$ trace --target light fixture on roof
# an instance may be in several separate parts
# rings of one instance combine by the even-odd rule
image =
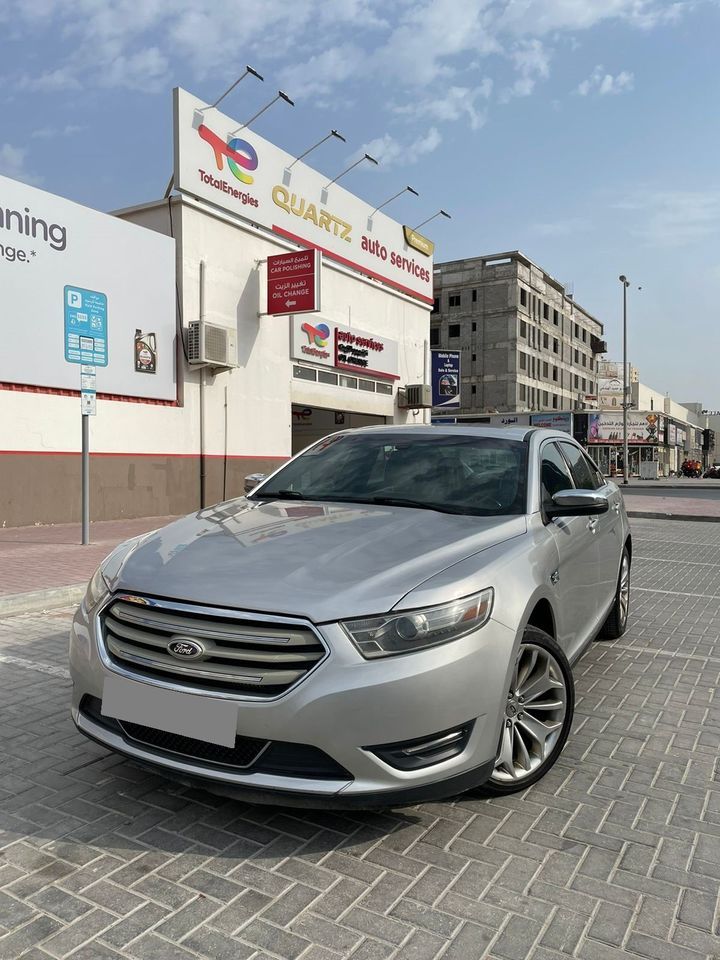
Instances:
[[[328,197],[328,188],[338,181],[353,169],[366,160],[375,165],[378,165],[378,161],[370,155],[366,153],[364,155],[354,162],[324,186],[321,192],[321,203],[326,204]]]
[[[292,162],[285,169],[283,175],[283,183],[285,186],[289,185],[292,167],[299,161],[304,159],[308,155],[327,141],[334,138],[346,143],[346,139],[339,131],[332,129],[328,134],[301,154],[294,158]]]
[[[209,105],[211,109],[217,107],[220,102],[232,92],[235,88],[246,76],[251,75],[261,81],[264,81],[264,77],[252,67],[250,65],[246,65],[245,71],[238,77],[230,87],[226,89],[224,93],[213,103]]]
[[[229,134],[229,138],[233,137],[241,130],[245,129],[265,112],[273,105],[280,100],[282,100],[291,106],[295,106],[294,101],[286,94],[282,91],[280,89],[275,97],[248,120],[239,126],[236,130]]]
[[[368,217],[367,224],[367,230],[371,232],[373,225],[373,219],[374,214],[405,193],[408,192],[419,198],[419,193],[412,187],[408,185],[381,204],[372,211]]]
[[[452,219],[451,215],[442,209],[440,210],[416,226],[413,230],[419,230],[423,226],[436,218],[440,216],[450,219]]]

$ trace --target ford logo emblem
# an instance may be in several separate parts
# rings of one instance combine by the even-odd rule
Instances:
[[[206,652],[204,646],[200,643],[189,638],[175,637],[167,644],[167,649],[170,654],[178,659],[185,660],[195,660],[203,656]]]

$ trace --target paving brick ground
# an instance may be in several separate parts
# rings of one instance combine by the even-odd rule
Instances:
[[[595,644],[576,668],[578,695],[575,732],[555,769],[537,785],[515,798],[489,801],[471,797],[381,813],[336,814],[255,807],[176,787],[87,742],[75,732],[66,712],[70,693],[65,666],[68,612],[0,621],[0,960],[63,958],[78,960],[350,960],[569,960],[700,960],[719,957],[718,892],[720,877],[720,704],[720,524],[642,521],[635,523],[634,609],[628,635],[613,644]]]
[[[13,528],[0,528],[0,597],[64,586],[89,580],[98,565],[116,545],[124,540],[164,525],[173,518],[165,517],[100,522],[91,524],[91,544],[81,546],[81,529],[79,524],[61,524],[48,526]]]

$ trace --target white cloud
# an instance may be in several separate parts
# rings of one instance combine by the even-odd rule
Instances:
[[[17,85],[20,90],[25,91],[50,93],[71,90],[80,90],[81,84],[77,74],[77,67],[69,65],[46,71],[34,77],[26,75],[20,78]]]
[[[59,128],[51,126],[47,126],[36,129],[31,134],[31,139],[55,139],[61,137],[70,137],[84,130],[86,127],[76,124],[68,124]]]
[[[431,119],[443,122],[456,121],[467,116],[471,129],[479,129],[486,122],[486,113],[477,107],[477,100],[488,100],[492,92],[493,82],[490,78],[486,78],[475,88],[451,86],[440,95],[393,107],[395,113],[412,118],[420,118]]]
[[[152,47],[142,49],[131,55],[120,54],[107,65],[102,77],[103,85],[113,87],[125,87],[130,89],[147,90],[158,90],[163,88],[169,76],[169,64],[168,60],[157,47]]]
[[[29,173],[25,168],[26,149],[14,146],[8,143],[0,144],[0,174],[30,184],[37,184],[41,182],[41,178],[35,176]]]
[[[649,245],[679,247],[706,240],[707,237],[720,235],[720,190],[711,189],[706,191],[662,190],[642,193],[615,204],[615,209],[626,212],[629,216],[628,230]]]
[[[615,75],[605,72],[602,66],[598,65],[590,76],[579,84],[576,91],[580,96],[587,96],[594,92],[601,96],[608,95],[615,95],[634,90],[634,74],[624,70]]]
[[[540,40],[536,38],[523,40],[517,43],[510,54],[511,59],[518,75],[511,87],[504,90],[501,94],[501,101],[505,102],[512,97],[524,97],[533,94],[537,81],[547,79],[550,73],[550,53]]]
[[[357,73],[358,68],[365,58],[362,48],[349,43],[345,43],[338,46],[327,49],[303,62],[293,64],[283,69],[280,74],[282,87],[293,91],[293,96],[306,97],[328,94]]]
[[[404,144],[388,133],[361,146],[358,152],[354,156],[354,160],[366,152],[386,168],[401,164],[405,166],[419,161],[421,157],[435,151],[442,141],[442,137],[436,127],[431,127],[426,133],[408,144]]]

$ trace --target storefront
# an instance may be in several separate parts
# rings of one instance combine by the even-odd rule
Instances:
[[[83,242],[119,277],[108,298],[109,366],[98,374],[97,413],[91,424],[91,518],[96,519],[181,513],[242,493],[246,474],[271,471],[313,439],[343,426],[429,421],[429,411],[403,409],[398,392],[408,384],[429,383],[429,314],[432,303],[432,255],[408,245],[402,225],[249,130],[237,138],[239,123],[182,91],[175,91],[175,196],[110,216],[85,211],[103,222],[80,224],[67,245]],[[48,325],[43,366],[20,355],[5,364],[0,389],[5,415],[0,422],[0,525],[77,520],[79,513],[79,389],[73,392],[51,308],[41,306]],[[268,258],[312,250],[312,284],[304,274],[273,282]],[[106,255],[103,246],[108,223],[132,236]],[[41,475],[46,488],[55,492],[40,509],[28,478]],[[139,277],[163,273],[157,296]],[[64,275],[53,276],[61,310]],[[84,284],[92,290],[102,290],[103,277]],[[131,269],[125,270],[132,248],[137,248]],[[38,291],[48,278],[36,277]]]
[[[667,474],[670,469],[670,451],[664,442],[665,418],[655,412],[628,411],[627,425],[629,469],[629,476],[650,478]],[[614,410],[587,414],[587,433],[585,439],[589,453],[603,474],[610,477],[625,473],[624,450],[623,414]]]

